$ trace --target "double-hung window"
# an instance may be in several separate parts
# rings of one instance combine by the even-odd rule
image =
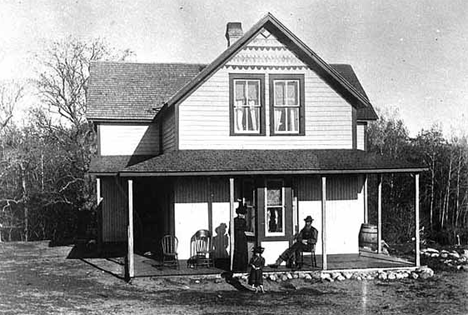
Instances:
[[[304,119],[304,75],[287,74],[282,75],[270,75],[270,119],[271,135],[304,135],[304,128],[305,124]]]
[[[230,74],[230,115],[231,135],[265,135],[264,108],[264,76],[252,74]]]

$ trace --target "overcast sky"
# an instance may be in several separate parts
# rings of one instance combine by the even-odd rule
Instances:
[[[452,132],[468,131],[468,0],[435,1],[408,0],[376,1],[366,0],[344,1],[305,0],[244,1],[147,0],[141,1],[54,0],[26,1],[0,0],[0,79],[32,77],[32,55],[42,49],[45,43],[72,35],[81,39],[104,38],[111,46],[121,49],[129,48],[135,51],[137,62],[181,62],[210,63],[226,48],[225,31],[226,23],[231,21],[242,22],[245,32],[269,11],[328,63],[347,63],[352,65],[374,106],[383,109],[397,110],[413,136],[422,128],[429,129],[433,123],[441,123],[447,137]]]

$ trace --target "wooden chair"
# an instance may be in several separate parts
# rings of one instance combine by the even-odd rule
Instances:
[[[191,255],[190,260],[194,267],[204,266],[205,267],[210,267],[214,266],[213,254],[213,250],[212,239],[210,231],[202,229],[196,232],[191,238],[191,252],[190,250]]]
[[[315,251],[316,246],[317,245],[313,244],[310,250],[304,250],[300,252],[300,256],[297,260],[301,266],[303,265],[304,261],[304,254],[310,253],[311,259],[311,267],[317,267]],[[318,231],[316,230],[314,230],[314,238],[317,239],[318,235]],[[295,238],[295,240],[297,236],[296,234]]]
[[[304,261],[304,255],[306,254],[310,254],[311,258],[311,267],[317,267],[315,251],[315,245],[313,245],[310,251],[301,251],[299,259],[301,265],[303,265]]]
[[[167,266],[174,267],[178,269],[179,269],[178,252],[177,253],[178,245],[178,241],[177,237],[171,235],[167,235],[162,238],[161,243],[163,255],[163,266]]]

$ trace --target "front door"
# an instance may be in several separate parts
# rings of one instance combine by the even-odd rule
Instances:
[[[284,250],[289,247],[293,240],[294,233],[295,211],[293,193],[291,184],[283,179],[265,179],[262,186],[257,187],[257,211],[258,215],[257,226],[257,240],[260,245],[265,248],[264,255],[267,263],[273,263]]]

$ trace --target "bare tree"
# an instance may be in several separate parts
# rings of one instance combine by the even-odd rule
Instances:
[[[118,51],[110,48],[103,40],[97,39],[91,42],[85,42],[70,37],[62,41],[54,42],[46,51],[39,61],[42,65],[42,70],[39,75],[38,84],[39,91],[44,101],[49,107],[53,111],[57,113],[62,117],[75,126],[81,126],[85,121],[87,84],[89,76],[89,66],[91,61],[102,60],[117,60],[122,61],[133,54],[130,50]]]
[[[6,82],[0,82],[0,133],[7,127],[14,115],[15,110],[24,95],[24,87],[17,82],[13,81]]]

